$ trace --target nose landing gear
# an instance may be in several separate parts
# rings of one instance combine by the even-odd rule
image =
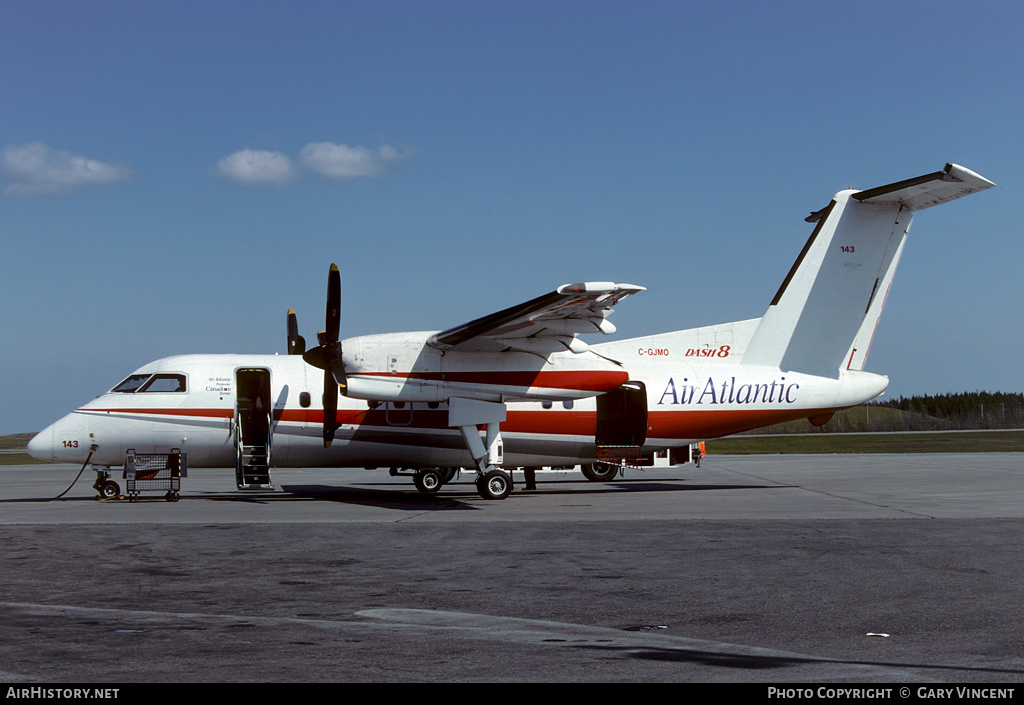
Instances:
[[[93,467],[97,474],[93,488],[97,490],[98,495],[97,498],[102,500],[121,499],[120,487],[116,482],[110,479],[109,468],[101,468]]]

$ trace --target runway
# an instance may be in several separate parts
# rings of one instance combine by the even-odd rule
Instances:
[[[49,501],[69,485],[79,468],[62,464],[0,467],[0,681],[15,683],[254,682],[497,682],[1024,683],[1021,600],[1024,583],[1024,453],[908,455],[711,456],[701,465],[631,472],[611,483],[590,483],[574,472],[542,473],[538,490],[495,502],[478,497],[467,474],[435,495],[418,494],[408,478],[390,478],[385,471],[274,470],[275,491],[237,492],[231,470],[193,470],[182,483],[181,501],[169,504],[156,492],[136,502],[95,500],[90,470],[61,500]]]

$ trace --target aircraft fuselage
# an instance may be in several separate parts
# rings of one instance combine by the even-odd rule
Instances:
[[[33,440],[29,450],[38,457],[59,462],[84,462],[91,450],[93,465],[121,465],[128,450],[138,453],[188,452],[190,467],[227,467],[234,466],[238,371],[263,369],[269,377],[273,448],[271,463],[277,467],[472,467],[472,460],[456,429],[449,427],[447,403],[434,401],[369,401],[340,396],[337,418],[341,425],[331,448],[322,447],[323,406],[320,399],[321,373],[294,355],[180,355],[162,359],[138,369],[132,376],[183,379],[182,390],[112,391],[99,396],[48,427]],[[860,371],[844,371],[833,378],[732,363],[723,356],[677,354],[675,348],[636,345],[633,359],[624,361],[631,380],[643,383],[647,399],[647,453],[789,420],[816,417],[868,401],[884,391],[888,378]],[[596,400],[592,394],[584,398],[508,402],[507,418],[501,425],[506,466],[576,465],[595,461]]]

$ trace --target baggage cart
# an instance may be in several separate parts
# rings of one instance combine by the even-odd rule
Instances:
[[[180,453],[158,454],[138,454],[130,452],[126,458],[125,467],[126,491],[129,501],[135,502],[141,492],[165,492],[165,499],[170,502],[177,502],[179,498],[181,478],[187,476],[187,454]]]

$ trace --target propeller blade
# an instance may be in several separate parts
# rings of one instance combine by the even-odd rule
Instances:
[[[324,389],[323,406],[324,410],[323,433],[324,447],[329,448],[333,442],[335,432],[340,425],[337,420],[338,386],[330,369],[326,369],[324,373]]]
[[[294,310],[289,309],[287,320],[287,350],[288,354],[297,354],[302,355],[305,351],[305,340],[298,332],[297,318]]]
[[[336,430],[341,426],[337,420],[337,409],[339,388],[346,386],[346,381],[341,344],[338,339],[340,331],[341,286],[340,271],[336,264],[332,264],[329,273],[325,330],[318,334],[318,347],[305,351],[302,356],[305,363],[324,370],[324,390],[322,399],[324,412],[323,425],[324,448],[330,447]]]
[[[340,328],[341,288],[340,271],[336,264],[332,263],[329,274],[326,314],[326,342],[331,343],[338,341]]]

